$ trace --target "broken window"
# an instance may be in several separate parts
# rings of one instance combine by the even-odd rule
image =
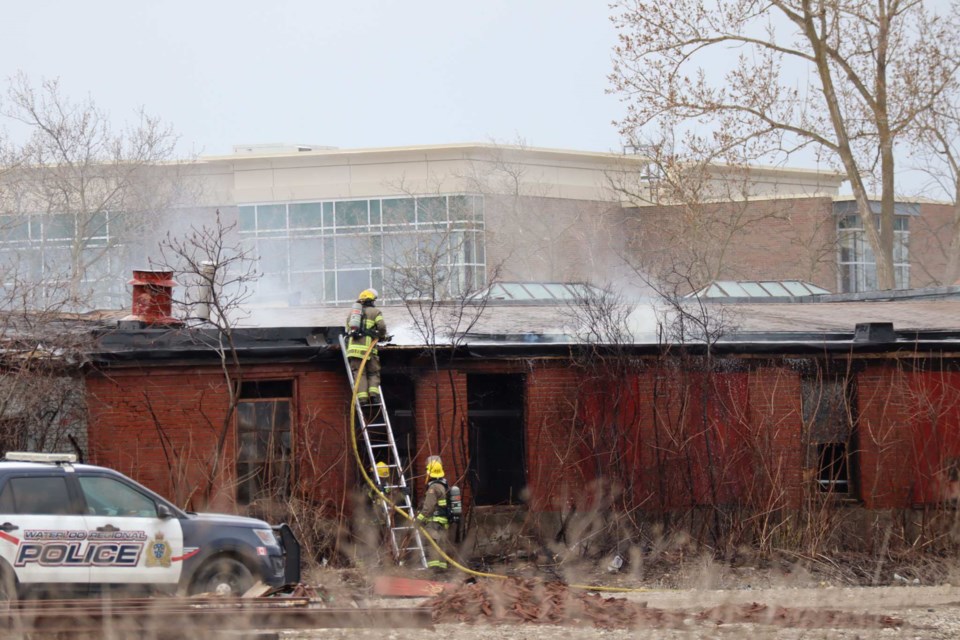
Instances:
[[[803,401],[803,417],[808,448],[808,463],[821,492],[854,496],[855,437],[854,420],[852,404],[852,392],[848,376],[828,376],[804,378],[802,385]]]
[[[524,376],[517,374],[472,374],[467,376],[469,437],[469,477],[475,505],[515,504],[521,502],[521,493],[526,485],[524,418]]]
[[[237,501],[244,504],[263,499],[282,499],[289,496],[291,477],[291,425],[293,380],[245,381],[240,387],[236,416],[238,447],[237,468]]]
[[[846,442],[817,443],[817,481],[822,492],[849,494],[849,487],[848,452]]]

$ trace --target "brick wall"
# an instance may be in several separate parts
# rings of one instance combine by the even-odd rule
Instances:
[[[798,279],[813,282],[833,292],[836,288],[835,222],[830,198],[786,198],[742,203],[705,204],[695,207],[669,206],[646,207],[630,210],[626,231],[630,244],[630,254],[654,276],[665,269],[679,268],[692,278],[696,287],[715,279],[751,280],[756,279]]]
[[[234,500],[237,443],[233,419],[228,423],[219,472],[214,480],[211,472],[229,401],[222,373],[217,368],[159,367],[147,369],[118,369],[86,378],[90,411],[89,444],[91,462],[115,468],[183,506],[229,508]],[[349,392],[342,372],[290,367],[247,367],[243,379],[293,379],[295,489],[305,497],[339,510],[343,503],[343,488],[353,482],[353,469],[346,410],[349,405]]]
[[[457,371],[442,370],[422,372],[416,379],[415,421],[417,436],[417,450],[413,463],[414,483],[417,496],[422,496],[425,484],[424,471],[427,456],[440,455],[448,482],[460,486],[464,494],[464,500],[469,500],[469,483],[465,481],[467,460],[465,448],[467,435],[466,414],[467,405],[466,384],[466,374]]]
[[[643,509],[663,510],[721,503],[749,504],[769,509],[798,508],[816,479],[808,466],[802,406],[802,374],[796,367],[774,361],[749,365],[707,378],[651,360],[624,374],[575,366],[565,359],[470,363],[455,371],[415,370],[415,409],[418,450],[414,457],[417,497],[423,494],[422,470],[427,455],[441,455],[449,480],[460,485],[469,504],[471,490],[465,476],[467,464],[467,374],[525,372],[525,424],[529,505],[536,510],[559,511],[575,503],[586,509],[614,494]],[[120,470],[183,505],[226,507],[231,504],[236,446],[232,423],[227,435],[218,494],[203,496],[226,405],[225,387],[217,368],[161,367],[152,369],[124,369],[87,377],[90,461]],[[855,479],[865,507],[883,509],[960,497],[960,372],[913,368],[882,360],[869,363],[855,376],[857,430]],[[298,493],[334,511],[348,508],[344,490],[355,486],[356,478],[348,426],[349,391],[340,370],[324,371],[305,366],[249,367],[244,379],[292,378],[295,382],[293,442]]]
[[[911,287],[918,287],[957,284],[945,278],[945,270],[952,231],[954,211],[952,205],[925,203],[920,206],[920,216],[911,218],[909,248],[911,268]]]
[[[801,438],[803,429],[800,373],[787,367],[763,366],[751,370],[748,379],[750,406],[748,421],[751,440],[756,443],[757,449],[753,461],[757,467],[753,475],[758,498],[766,497],[772,507],[797,508],[802,500],[804,482],[809,480],[805,475],[805,460],[803,443]]]
[[[527,477],[530,484],[529,499],[531,507],[536,510],[561,510],[583,494],[591,480],[595,479],[597,472],[582,455],[582,448],[576,429],[578,390],[581,381],[575,370],[563,363],[545,361],[535,363],[527,375],[526,402]]]
[[[832,291],[838,291],[835,215],[830,197],[759,200],[743,204],[729,203],[702,205],[698,207],[650,207],[627,210],[628,220],[626,228],[631,253],[640,265],[650,265],[650,273],[657,273],[657,269],[678,264],[687,269],[697,284],[702,279],[778,280],[797,279],[808,281]],[[911,288],[948,284],[944,275],[954,213],[952,205],[923,203],[919,215],[910,219]]]

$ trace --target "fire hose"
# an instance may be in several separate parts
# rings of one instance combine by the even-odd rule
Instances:
[[[395,512],[411,523],[427,541],[448,564],[466,574],[476,577],[499,579],[508,579],[508,575],[477,571],[465,566],[446,553],[421,524],[393,502],[370,477],[362,460],[358,445],[356,431],[356,419],[357,399],[360,381],[367,362],[378,341],[375,337],[364,354],[355,378],[350,406],[350,423],[351,443],[354,456],[363,479],[379,498]],[[653,590],[646,588],[630,588],[595,585],[569,584],[568,588],[601,592],[648,592]]]

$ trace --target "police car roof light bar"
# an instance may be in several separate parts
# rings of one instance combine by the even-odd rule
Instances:
[[[49,453],[27,452],[7,452],[4,458],[7,461],[48,463],[65,464],[74,463],[78,460],[76,454],[70,453]]]

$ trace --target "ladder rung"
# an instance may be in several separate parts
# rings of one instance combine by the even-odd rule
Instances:
[[[370,444],[371,448],[379,448],[386,447],[390,446],[390,443],[384,443],[382,444]]]

